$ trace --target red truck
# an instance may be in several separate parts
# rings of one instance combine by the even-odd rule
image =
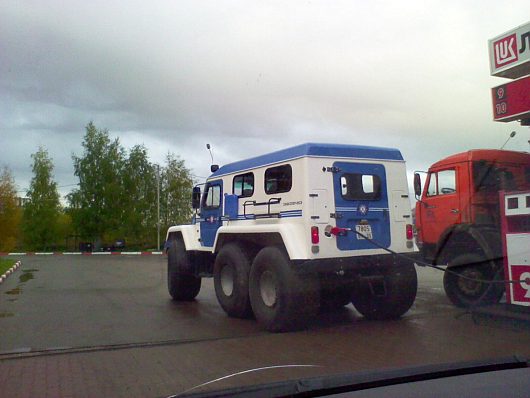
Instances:
[[[447,266],[444,276],[444,288],[448,297],[457,307],[468,307],[479,302],[483,304],[492,304],[499,301],[504,291],[503,283],[491,284],[479,281],[503,279],[503,252],[501,234],[499,191],[520,191],[530,189],[530,153],[502,150],[472,150],[450,156],[435,163],[429,168],[423,189],[420,174],[415,172],[414,181],[414,188],[417,200],[415,212],[416,216],[417,241],[423,258],[433,264]]]

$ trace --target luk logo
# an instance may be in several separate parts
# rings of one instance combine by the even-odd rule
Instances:
[[[497,68],[508,64],[517,61],[518,57],[517,45],[516,40],[516,33],[499,40],[494,43],[494,53],[496,66]]]
[[[496,68],[502,67],[518,60],[518,55],[517,46],[516,35],[515,33],[493,43],[495,64]]]

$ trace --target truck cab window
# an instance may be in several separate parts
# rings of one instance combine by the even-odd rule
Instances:
[[[253,172],[235,176],[233,180],[233,194],[237,195],[240,197],[251,197],[254,192],[254,175]]]
[[[290,165],[283,165],[276,167],[270,168],[265,171],[265,190],[266,194],[274,194],[288,192],[291,190],[292,184],[292,169]]]
[[[456,193],[456,179],[455,170],[445,170],[438,173],[438,194],[442,195]]]
[[[204,194],[202,206],[205,208],[209,209],[218,208],[220,205],[221,189],[220,185],[210,185],[208,186],[207,186],[205,194]]]
[[[427,191],[427,196],[433,196],[451,194],[456,192],[456,175],[455,170],[446,170],[430,174],[429,183]]]

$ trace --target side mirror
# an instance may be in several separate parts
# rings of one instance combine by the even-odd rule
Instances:
[[[212,173],[216,172],[219,168],[219,165],[213,164],[215,165],[211,165],[210,169]]]
[[[422,189],[421,184],[421,178],[419,173],[415,173],[414,176],[414,190],[416,198],[420,198]]]
[[[197,186],[193,188],[192,195],[192,208],[195,209],[199,209],[200,207],[201,195],[201,191],[200,187]]]

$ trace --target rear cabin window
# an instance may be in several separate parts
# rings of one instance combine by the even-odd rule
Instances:
[[[251,197],[254,192],[254,173],[245,173],[247,174],[238,175],[234,177],[233,182],[233,194],[237,195],[240,197]]]
[[[490,163],[482,160],[473,163],[473,176],[475,191],[485,191],[494,192],[502,190],[510,191],[520,189],[518,186],[524,183],[523,179],[525,179],[528,184],[529,181],[528,167],[524,172],[525,176],[523,178],[523,171],[506,165],[494,163]]]
[[[341,191],[342,197],[346,200],[379,200],[381,197],[381,180],[378,175],[351,173],[347,173],[341,176]]]
[[[292,169],[290,165],[279,166],[270,168],[265,171],[265,190],[266,194],[274,194],[288,192],[292,189]]]

